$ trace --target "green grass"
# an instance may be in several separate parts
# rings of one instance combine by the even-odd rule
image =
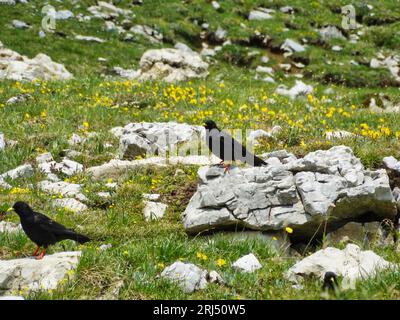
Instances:
[[[268,1],[232,0],[220,1],[223,10],[216,13],[210,4],[201,0],[187,1],[151,1],[131,8],[134,13],[133,24],[146,24],[163,32],[166,45],[152,45],[144,38],[136,37],[134,42],[121,42],[121,36],[103,31],[104,21],[96,19],[81,23],[74,19],[57,23],[57,30],[66,33],[66,39],[53,33],[39,39],[42,1],[1,7],[0,24],[2,28],[0,39],[6,47],[31,57],[41,52],[48,54],[54,61],[62,63],[76,78],[67,82],[47,82],[21,83],[10,81],[0,81],[0,130],[8,139],[17,140],[18,144],[0,153],[0,174],[24,163],[34,163],[35,157],[45,151],[51,152],[56,160],[60,159],[73,132],[84,136],[92,131],[98,134],[74,149],[82,153],[76,159],[87,168],[104,163],[115,157],[118,151],[118,140],[108,131],[113,127],[141,121],[176,121],[199,125],[207,118],[213,118],[222,128],[269,129],[278,124],[284,129],[275,139],[262,141],[257,153],[285,149],[300,156],[312,151],[343,144],[350,146],[366,167],[375,168],[382,166],[382,157],[390,155],[400,158],[400,123],[398,114],[373,114],[366,109],[366,101],[372,96],[382,92],[398,103],[398,87],[386,69],[371,69],[365,65],[381,49],[386,56],[398,49],[399,19],[397,4],[391,1],[368,1],[374,6],[377,17],[390,17],[396,21],[371,20],[361,1],[354,1],[361,22],[370,24],[356,45],[337,39],[321,45],[313,44],[319,37],[314,28],[329,24],[340,26],[341,16],[335,11],[348,2],[312,1]],[[33,299],[96,299],[111,292],[116,283],[124,281],[118,299],[323,299],[320,282],[314,278],[306,281],[302,290],[295,290],[282,275],[297,259],[272,244],[261,239],[233,240],[227,235],[188,237],[184,231],[180,217],[197,182],[197,166],[180,166],[185,175],[174,176],[176,168],[138,168],[113,179],[121,186],[108,201],[99,200],[94,193],[107,190],[104,181],[94,181],[82,174],[69,179],[82,184],[91,209],[81,215],[52,209],[50,196],[28,186],[45,178],[39,173],[28,179],[9,182],[15,187],[30,188],[25,194],[17,190],[0,190],[0,204],[6,208],[18,200],[28,201],[34,208],[92,237],[94,241],[82,247],[67,240],[50,248],[49,253],[67,250],[84,250],[74,279],[63,283],[57,290],[28,295]],[[172,46],[175,41],[183,41],[195,49],[201,49],[200,24],[206,21],[210,24],[210,31],[215,31],[220,26],[226,29],[232,44],[223,48],[210,66],[208,79],[170,85],[160,82],[139,83],[112,78],[104,78],[114,66],[137,69],[141,55],[148,49]],[[310,61],[303,70],[295,71],[304,74],[302,81],[314,85],[314,94],[293,101],[274,93],[278,84],[294,85],[295,78],[279,70],[279,63],[288,63],[292,60],[272,51],[288,37],[300,42],[303,37],[309,40],[307,51],[296,56]],[[185,294],[177,286],[156,277],[163,268],[179,259],[194,263],[209,270],[217,270],[227,282],[227,286],[213,285],[192,294]],[[371,279],[359,282],[356,289],[330,295],[331,299],[400,299],[400,278],[398,272],[389,271]],[[0,259],[6,259],[28,256],[35,247],[22,232],[14,235],[0,234]],[[162,201],[169,205],[166,215],[160,222],[144,222],[142,193],[160,193]],[[258,257],[264,268],[252,274],[235,273],[231,265],[238,257],[251,252]],[[276,85],[254,80],[256,67],[264,54],[270,57],[268,64],[276,69]],[[259,6],[278,9],[269,23],[246,20],[249,11]],[[87,14],[86,8],[96,1],[81,1],[78,9],[68,1],[62,3],[50,1],[57,9],[70,9],[76,14]],[[325,140],[325,131],[346,130],[358,135],[352,139],[329,141]],[[391,262],[400,262],[400,255],[392,248],[373,247],[375,252]],[[10,106],[5,105],[6,100],[20,93],[30,93],[34,99]],[[74,41],[74,34],[96,36],[108,41],[102,44]],[[30,30],[16,30],[9,26],[13,18],[32,24]],[[261,46],[253,39],[256,30],[272,38],[267,46]],[[282,5],[292,5],[297,11],[293,17],[278,11]],[[98,247],[105,243],[112,243],[112,249],[99,252]],[[329,50],[336,43],[344,48],[339,54]],[[226,259],[226,266],[217,267],[216,260]],[[119,1],[118,6],[128,8],[130,1]],[[208,256],[205,261],[196,257],[199,252]],[[326,88],[333,88],[334,94],[324,94]],[[97,62],[100,56],[108,59],[106,63]],[[349,60],[360,62],[359,66],[350,65]],[[18,222],[16,215],[8,217],[10,221]],[[112,144],[111,148],[104,148],[104,142]],[[290,31],[283,31],[289,23]]]

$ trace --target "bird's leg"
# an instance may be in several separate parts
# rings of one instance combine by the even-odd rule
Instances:
[[[42,258],[44,257],[46,253],[47,248],[46,246],[38,257],[35,258],[38,260],[44,259]]]
[[[229,174],[230,164],[225,164],[224,162],[224,173],[227,173],[228,172]]]
[[[33,256],[37,256],[38,252],[39,252],[40,246],[37,246],[36,250],[34,251]]]

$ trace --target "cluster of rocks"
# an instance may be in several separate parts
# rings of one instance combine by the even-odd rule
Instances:
[[[134,159],[139,156],[143,157],[146,155],[164,155],[181,144],[190,142],[190,144],[194,144],[205,139],[205,131],[204,127],[200,126],[189,125],[184,123],[169,122],[163,123],[152,123],[143,122],[139,123],[131,123],[123,127],[114,127],[111,131],[120,141],[119,155],[121,159]]]
[[[106,20],[118,18],[119,16],[132,17],[133,17],[133,13],[131,10],[123,9],[117,7],[111,3],[109,2],[101,1],[97,1],[97,5],[89,7],[88,10],[94,17],[104,19]]]
[[[223,284],[225,283],[222,277],[215,271],[208,272],[191,263],[184,263],[180,261],[177,261],[163,270],[160,276],[171,281],[176,283],[183,291],[187,293],[191,293],[197,290],[203,289],[207,287],[208,283],[216,283]]]
[[[163,270],[160,276],[171,281],[176,283],[185,293],[191,293],[197,290],[205,289],[209,283],[216,283],[224,286],[226,282],[218,272],[214,271],[209,272],[191,263],[186,263],[179,261],[177,261]],[[263,267],[262,266],[254,254],[251,253],[241,257],[232,264],[233,269],[239,272],[251,273]]]
[[[237,168],[231,169],[229,174],[224,174],[223,169],[214,166],[200,167],[198,174],[200,181],[198,191],[194,194],[182,216],[184,226],[187,232],[193,234],[214,229],[228,229],[244,227],[252,230],[273,231],[282,230],[286,227],[290,227],[295,231],[290,236],[293,242],[304,241],[316,236],[320,236],[325,229],[328,233],[337,229],[351,221],[361,222],[365,220],[380,221],[386,218],[394,219],[396,212],[396,205],[389,183],[389,179],[385,170],[370,171],[364,168],[359,159],[354,156],[350,147],[338,146],[325,151],[321,150],[307,154],[304,158],[298,159],[293,155],[284,151],[274,152],[266,156],[267,167]]]
[[[387,68],[393,77],[397,82],[400,82],[400,56],[398,55],[392,55],[385,57],[382,53],[378,53],[376,58],[371,59],[370,63],[370,67],[375,69],[378,68]]]
[[[61,64],[53,62],[50,57],[42,53],[37,55],[31,59],[12,50],[5,48],[0,41],[0,80],[7,79],[21,81],[31,81],[36,79],[45,80],[66,80],[72,78],[72,74]]]
[[[204,62],[199,54],[193,51],[170,48],[166,48],[162,49],[154,49],[146,51],[141,58],[139,64],[140,69],[136,71],[134,70],[124,70],[119,68],[120,75],[132,79],[136,79],[139,81],[143,81],[159,79],[170,83],[187,80],[193,78],[205,78],[208,74],[208,63]]]
[[[387,113],[400,112],[400,105],[399,103],[395,103],[387,96],[381,93],[377,94],[379,95],[370,98],[369,103],[369,110],[375,113]]]

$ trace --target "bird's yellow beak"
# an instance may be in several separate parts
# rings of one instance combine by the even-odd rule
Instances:
[[[14,210],[11,206],[9,209],[8,208],[6,212],[9,212]]]

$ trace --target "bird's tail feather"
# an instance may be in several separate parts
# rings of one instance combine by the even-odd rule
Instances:
[[[255,156],[254,157],[254,165],[255,167],[266,166],[267,164],[266,162],[259,158]]]
[[[85,243],[91,240],[91,239],[84,235],[80,234],[77,233],[71,230],[72,231],[69,231],[67,235],[68,235],[68,239],[70,239],[76,241],[81,244]]]

